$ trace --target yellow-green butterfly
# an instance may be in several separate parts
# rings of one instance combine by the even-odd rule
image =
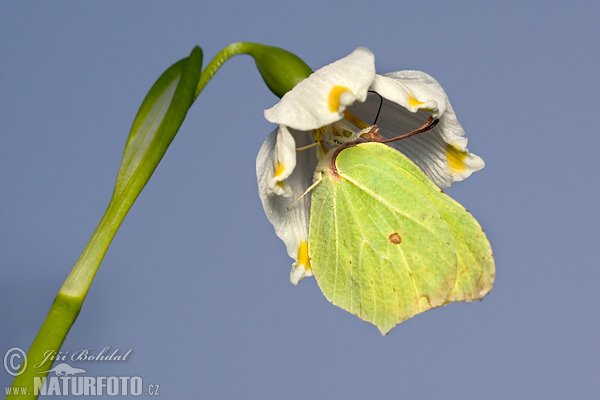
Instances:
[[[403,154],[379,141],[352,142],[338,148],[316,168],[322,179],[313,188],[309,235],[309,253],[312,270],[323,293],[330,302],[376,325],[386,335],[395,325],[424,311],[456,301],[476,301],[482,299],[492,288],[495,271],[491,248],[485,234],[475,218],[458,203],[445,194],[414,164]],[[431,128],[434,124],[430,124],[402,137],[409,136]]]

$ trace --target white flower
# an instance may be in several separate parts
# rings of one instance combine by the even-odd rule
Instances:
[[[257,158],[257,174],[260,197],[267,217],[274,226],[276,233],[285,243],[289,255],[295,260],[290,276],[291,283],[296,284],[306,276],[312,276],[307,244],[310,215],[310,194],[301,196],[310,187],[318,160],[328,151],[348,141],[355,140],[376,124],[383,139],[391,139],[423,126],[430,117],[439,121],[434,128],[407,138],[389,143],[408,157],[435,183],[441,188],[449,187],[453,182],[465,179],[473,172],[482,169],[485,163],[478,156],[468,153],[467,140],[442,87],[431,76],[419,71],[402,71],[376,76],[373,55],[367,48],[358,48],[350,55],[318,70],[285,95],[278,104],[265,112],[266,120],[279,125],[262,145]]]

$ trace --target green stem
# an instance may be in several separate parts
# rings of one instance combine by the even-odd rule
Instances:
[[[205,68],[202,73],[195,91],[194,98],[195,100],[209,81],[225,62],[233,56],[241,54],[251,54],[253,48],[257,46],[256,44],[245,42],[239,42],[237,43],[232,43],[221,50]]]
[[[246,42],[239,42],[230,45],[221,50],[207,66],[201,75],[195,91],[194,98],[195,99],[213,76],[228,59],[236,55],[243,54],[249,55],[253,57],[259,72],[268,88],[277,96],[281,98],[298,83],[310,75],[312,72],[311,68],[297,56],[283,49],[266,45]]]
[[[45,374],[40,375],[38,371],[48,371],[52,367],[53,359],[47,355],[55,355],[62,345],[81,308],[93,279],[104,257],[113,238],[136,197],[127,199],[112,201],[74,267],[57,295],[43,324],[27,354],[28,368],[20,375],[15,378],[12,387],[16,389],[23,387],[27,387],[29,395],[17,397],[35,399],[37,395],[33,388],[35,379],[42,383],[45,378]],[[14,395],[8,395],[7,399],[18,398]]]

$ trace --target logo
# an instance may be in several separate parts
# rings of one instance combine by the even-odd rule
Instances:
[[[17,347],[13,347],[6,352],[4,356],[4,367],[6,372],[10,375],[15,377],[23,373],[27,366],[27,357],[25,351]],[[19,360],[23,360],[23,363],[19,362]]]
[[[98,352],[88,348],[72,352],[66,351],[49,351],[44,354],[44,360],[28,368],[34,368],[35,373],[31,386],[15,387],[5,387],[5,395],[13,395],[74,396],[142,396],[158,396],[160,384],[144,384],[142,376],[90,376],[86,374],[89,368],[72,367],[71,363],[96,362],[125,362],[131,354],[133,350],[123,352],[118,349],[112,350],[108,345]],[[16,346],[6,351],[4,358],[4,368],[7,373],[15,377],[22,374],[28,367],[27,354]],[[49,370],[37,371],[44,363],[47,365],[53,362],[59,362]],[[65,362],[68,359],[70,363]]]
[[[41,371],[36,373],[40,374],[54,372],[56,376],[73,376],[76,374],[85,373],[86,371],[85,369],[77,368],[75,368],[66,363],[61,363],[59,364],[53,368],[47,371]]]

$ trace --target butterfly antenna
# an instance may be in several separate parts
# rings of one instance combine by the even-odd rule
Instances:
[[[439,119],[433,119],[433,117],[429,117],[429,118],[425,124],[419,128],[408,133],[401,135],[397,137],[381,141],[379,142],[382,143],[387,143],[407,138],[414,135],[425,132],[435,127],[439,121]]]
[[[302,147],[296,148],[296,151],[302,151],[316,146],[319,145],[320,142],[318,141],[316,142]]]
[[[289,211],[306,195],[315,187],[321,182],[322,178],[321,176],[318,180],[309,187],[306,190],[303,194],[288,207],[287,208],[288,212]]]
[[[382,108],[383,102],[383,97],[378,93],[374,91],[370,90],[367,92],[373,93],[379,96],[380,100],[380,102],[378,110],[373,123],[372,124],[372,125],[376,125],[378,118]]]

